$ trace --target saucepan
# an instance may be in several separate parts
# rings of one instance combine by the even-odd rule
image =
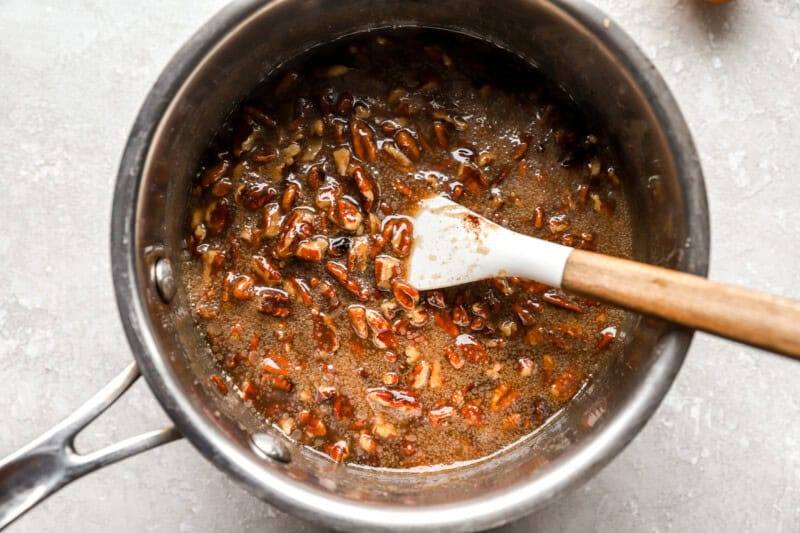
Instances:
[[[635,208],[635,259],[705,276],[709,253],[708,214],[702,173],[690,133],[667,86],[633,41],[599,10],[578,0],[337,0],[240,1],[224,9],[194,35],[169,64],[149,94],[135,122],[121,161],[114,197],[111,236],[113,278],[121,319],[136,362],[64,422],[0,463],[0,526],[5,525],[67,482],[107,464],[183,436],[220,469],[263,500],[283,510],[334,528],[419,531],[479,529],[499,525],[531,512],[592,476],[622,450],[655,411],[683,362],[693,332],[644,316],[632,316],[624,326],[624,351],[608,372],[583,390],[559,416],[534,435],[485,460],[465,466],[400,472],[336,464],[297,446],[253,416],[231,395],[223,397],[205,377],[214,372],[208,349],[194,325],[179,280],[187,194],[201,154],[228,113],[273,69],[310,47],[349,35],[378,28],[423,27],[456,31],[490,41],[536,64],[603,124],[623,167],[627,191]],[[76,434],[114,401],[141,373],[176,427],[142,435],[89,454],[78,454],[72,445]]]

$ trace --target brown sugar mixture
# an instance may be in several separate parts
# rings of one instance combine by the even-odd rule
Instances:
[[[207,339],[220,370],[210,378],[222,394],[235,394],[293,439],[338,461],[393,468],[448,464],[486,456],[540,428],[590,380],[601,374],[622,348],[616,332],[626,313],[534,282],[514,278],[494,279],[441,291],[419,292],[403,280],[404,262],[413,243],[412,209],[420,198],[440,193],[515,231],[577,247],[625,257],[632,255],[631,217],[609,147],[567,96],[524,61],[490,45],[450,33],[404,31],[363,35],[314,50],[274,74],[227,120],[200,166],[190,200],[182,282],[198,327]]]

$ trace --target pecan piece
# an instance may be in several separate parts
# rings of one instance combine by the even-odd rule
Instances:
[[[423,360],[416,365],[409,375],[409,382],[412,388],[417,389],[426,387],[430,375],[431,367],[429,363]]]
[[[349,248],[347,252],[347,267],[348,271],[353,272],[357,271],[364,272],[366,269],[368,261],[370,248],[369,237],[363,235],[351,239]]]
[[[404,389],[381,387],[372,387],[367,389],[366,399],[371,408],[377,413],[381,413],[400,420],[418,417],[422,414],[422,407],[416,396],[413,392]]]
[[[359,119],[355,119],[351,123],[350,127],[352,140],[353,149],[357,157],[363,161],[371,162],[375,161],[377,154],[377,147],[372,130],[365,122]]]
[[[436,407],[430,410],[428,416],[430,422],[433,427],[443,427],[455,413],[455,408],[448,405],[441,405],[443,406]]]
[[[230,217],[230,205],[228,199],[222,198],[211,203],[206,210],[205,215],[205,225],[209,233],[213,235],[218,235],[223,233],[226,227]]]
[[[400,216],[387,217],[381,236],[384,243],[389,242],[396,254],[400,257],[406,257],[410,251],[413,238],[413,224],[408,218]]]
[[[291,212],[282,229],[278,237],[278,241],[275,250],[278,257],[285,258],[290,256],[295,252],[300,241],[307,239],[314,233],[314,214],[310,209],[304,208],[296,208]]]
[[[462,355],[473,364],[480,365],[486,364],[490,359],[488,354],[479,341],[471,335],[467,334],[459,334],[455,341],[456,347],[458,347]]]
[[[285,317],[289,315],[291,311],[289,306],[290,300],[288,293],[284,290],[271,288],[262,288],[258,291],[258,295],[259,304],[258,311],[264,314],[279,317]]]
[[[352,165],[352,177],[360,193],[364,200],[363,205],[365,212],[373,211],[372,210],[376,203],[377,197],[377,186],[372,178],[361,164],[356,163]]]
[[[419,292],[406,281],[401,279],[395,279],[392,283],[392,291],[398,304],[402,307],[408,310],[413,310],[419,301]]]
[[[398,338],[392,330],[391,324],[385,319],[381,313],[373,309],[366,309],[365,311],[367,324],[373,333],[373,344],[380,349],[395,348],[398,344]]]
[[[281,230],[281,214],[279,205],[277,203],[273,203],[266,206],[264,213],[264,236],[269,237],[273,237],[279,234]]]
[[[247,210],[255,210],[261,208],[277,196],[277,192],[275,188],[263,183],[249,183],[240,187],[237,191],[236,198],[237,202],[244,206]]]
[[[347,308],[348,316],[352,324],[354,331],[359,338],[363,339],[367,339],[369,335],[368,326],[366,320],[366,311],[363,305],[352,305]]]
[[[516,400],[519,395],[518,391],[511,389],[509,385],[505,383],[501,383],[493,391],[490,401],[490,409],[494,412],[499,412],[507,408]]]
[[[256,255],[252,257],[252,263],[253,271],[266,283],[272,283],[281,281],[282,277],[280,272],[267,258],[260,255]]]
[[[363,217],[357,205],[347,198],[339,198],[333,207],[328,211],[328,218],[338,226],[348,231],[355,231],[362,225]]]
[[[333,156],[337,173],[341,176],[345,176],[351,159],[351,153],[349,148],[344,147],[338,149],[333,152]]]
[[[317,236],[317,237],[299,242],[295,254],[298,258],[309,261],[320,262],[328,247],[328,239],[322,236]]]
[[[561,402],[565,402],[573,397],[583,383],[583,374],[578,370],[569,369],[562,372],[554,378],[550,386],[550,392],[555,399]]]
[[[408,130],[399,130],[395,136],[395,141],[400,149],[413,161],[418,161],[420,157],[420,149],[416,141],[412,135]]]
[[[551,304],[580,314],[584,312],[584,308],[570,299],[554,290],[549,290],[542,294],[542,299],[546,302]]]
[[[378,255],[374,261],[374,270],[376,285],[379,289],[387,290],[391,288],[391,280],[402,274],[402,264],[400,260],[386,255]]]
[[[312,327],[312,338],[315,342],[319,353],[324,356],[332,355],[339,347],[336,330],[330,317],[316,309],[311,309],[313,329]]]

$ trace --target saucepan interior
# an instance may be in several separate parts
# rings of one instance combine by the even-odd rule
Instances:
[[[491,526],[527,513],[601,468],[629,441],[657,407],[684,358],[692,334],[655,320],[633,317],[624,327],[624,354],[603,377],[592,382],[556,420],[525,441],[483,462],[446,470],[395,472],[336,465],[316,454],[291,446],[291,461],[284,463],[265,458],[251,447],[250,433],[272,431],[252,417],[235,398],[223,398],[208,386],[206,376],[213,372],[207,347],[193,325],[185,297],[180,291],[169,305],[163,304],[149,279],[153,260],[165,256],[180,265],[187,193],[201,153],[224,118],[275,67],[315,45],[355,33],[385,27],[430,27],[460,32],[491,41],[535,63],[603,124],[616,149],[626,187],[636,211],[635,254],[639,260],[701,274],[707,272],[708,230],[703,180],[689,133],[665,85],[629,39],[599,12],[579,2],[508,0],[492,2],[457,0],[318,1],[287,0],[238,4],[223,11],[185,46],[165,71],[141,111],[123,159],[115,199],[112,244],[115,284],[125,327],[144,376],[178,427],[207,457],[262,498],[299,515],[339,527],[404,528],[421,530]]]

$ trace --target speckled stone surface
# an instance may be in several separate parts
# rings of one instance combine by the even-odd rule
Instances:
[[[219,1],[51,1],[5,0],[0,5],[0,266],[4,286],[0,291],[0,457],[60,420],[122,369],[132,359],[116,311],[109,269],[108,236],[113,183],[126,136],[145,95],[175,50],[222,5]],[[692,130],[702,158],[712,213],[712,277],[800,299],[800,193],[797,186],[800,140],[800,0],[736,0],[728,6],[708,6],[699,0],[595,1],[638,42],[671,86]],[[800,363],[699,334],[679,377],[658,412],[632,444],[592,481],[529,518],[506,527],[504,531],[800,531]],[[99,471],[62,490],[15,524],[10,531],[317,531],[313,526],[279,512],[252,497],[181,441]],[[142,381],[105,416],[89,428],[78,443],[93,447],[169,423]]]

